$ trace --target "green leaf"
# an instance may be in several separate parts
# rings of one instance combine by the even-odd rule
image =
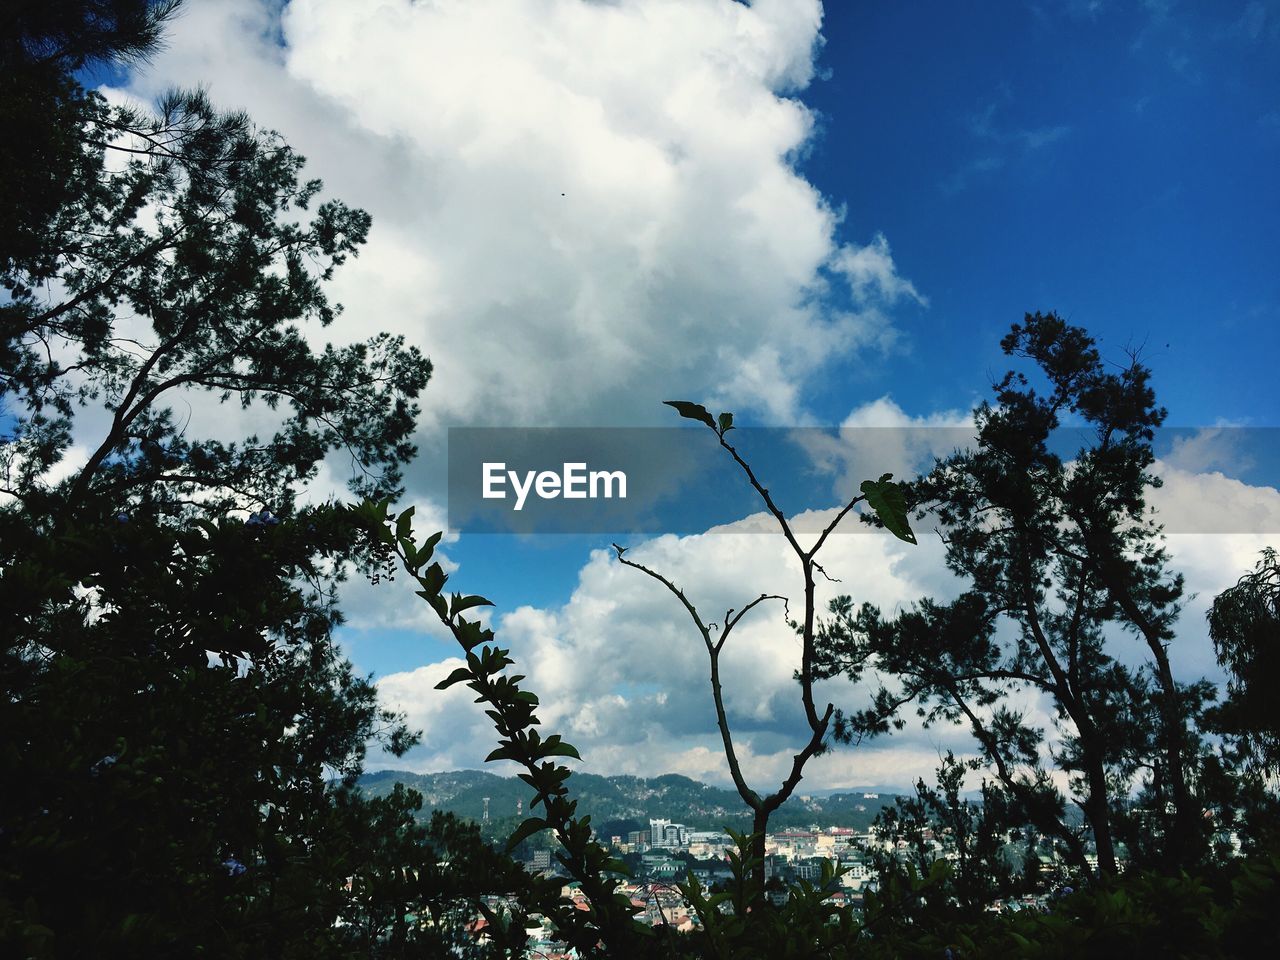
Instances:
[[[419,591],[419,595],[423,596],[431,605],[442,621],[448,621],[446,600],[440,594],[430,595],[425,593],[425,591]]]
[[[662,401],[666,405],[672,406],[682,417],[700,421],[713,429],[717,429],[717,423],[705,407],[699,404],[686,401]]]
[[[479,623],[459,618],[455,626],[455,637],[464,648],[469,651],[492,638],[492,632],[482,627]],[[435,602],[442,619],[446,619],[443,611],[445,603],[443,597],[436,597]]]
[[[491,601],[482,596],[476,595],[465,596],[458,594],[454,594],[451,601],[450,612],[451,615],[456,615],[468,609],[480,606],[494,605]]]
[[[473,673],[468,668],[460,667],[454,670],[446,679],[435,685],[435,689],[440,690],[444,690],[457,683],[471,679]]]
[[[628,877],[632,876],[631,868],[624,861],[620,859],[610,857],[606,859],[603,865],[603,870],[624,875]]]
[[[543,818],[532,817],[523,821],[511,835],[508,839],[506,848],[508,853],[515,849],[523,840],[542,830],[547,829],[548,823]]]
[[[878,481],[863,481],[860,488],[868,503],[884,526],[899,539],[915,545],[918,541],[910,527],[903,484],[892,482],[892,474],[885,473]]]
[[[565,756],[580,760],[582,759],[577,749],[571,744],[560,740],[559,735],[551,735],[542,745],[541,751],[543,756]]]
[[[508,744],[494,749],[485,759],[486,763],[504,759],[509,759],[516,760],[512,745]]]
[[[734,428],[733,423],[733,414],[730,412],[722,412],[718,418],[718,428],[721,435]]]
[[[399,514],[396,520],[396,534],[397,538],[404,538],[410,535],[412,529],[411,523],[415,510],[414,506],[411,506]]]
[[[436,546],[443,536],[443,531],[439,531],[427,538],[423,545],[418,552],[418,557],[419,563],[425,563],[432,555]]]
[[[941,858],[934,861],[926,878],[929,884],[937,884],[945,880],[949,873],[951,867],[950,862]]]
[[[447,578],[440,564],[436,562],[431,564],[424,573],[419,577],[419,581],[427,592],[438,595]]]

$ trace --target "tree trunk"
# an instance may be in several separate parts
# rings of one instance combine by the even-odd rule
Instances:
[[[1148,643],[1156,663],[1156,672],[1161,687],[1159,707],[1170,789],[1175,810],[1172,827],[1166,836],[1165,853],[1166,868],[1172,872],[1185,865],[1192,859],[1192,846],[1194,842],[1196,806],[1190,791],[1184,766],[1182,752],[1185,735],[1185,720],[1180,704],[1180,696],[1173,678],[1167,652],[1159,639],[1148,637]]]
[[[1096,573],[1131,624],[1140,632],[1152,655],[1155,676],[1159,685],[1158,702],[1163,750],[1168,770],[1169,789],[1175,809],[1173,823],[1165,838],[1164,858],[1166,869],[1173,872],[1193,858],[1192,847],[1198,827],[1198,805],[1188,781],[1182,754],[1186,732],[1186,720],[1160,627],[1145,614],[1115,569],[1121,562],[1114,546],[1102,540],[1082,523]]]
[[[1107,787],[1104,767],[1093,744],[1085,743],[1084,749],[1088,790],[1085,812],[1091,827],[1097,852],[1099,874],[1104,877],[1115,877],[1118,872],[1113,835],[1111,829]]]
[[[766,874],[765,869],[767,826],[771,811],[763,807],[754,811],[751,844],[749,856],[756,861],[750,873],[752,890],[751,900],[753,904],[763,904],[765,897]]]

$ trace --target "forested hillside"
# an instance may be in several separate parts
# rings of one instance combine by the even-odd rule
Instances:
[[[683,823],[695,830],[747,829],[750,823],[735,792],[705,784],[677,774],[646,778],[576,773],[573,780],[580,813],[589,814],[603,837],[625,831],[647,829],[650,818],[661,818]],[[422,794],[424,816],[437,809],[479,822],[484,817],[484,797],[488,797],[491,822],[517,816],[517,802],[527,815],[535,793],[515,777],[503,777],[482,771],[456,771],[445,773],[421,774],[386,770],[362,775],[358,785],[370,796],[387,796],[398,782]],[[821,797],[802,794],[792,797],[774,817],[779,830],[787,827],[834,826],[865,830],[883,807],[893,805],[894,794],[869,786]],[[863,793],[879,793],[877,798],[864,797]]]

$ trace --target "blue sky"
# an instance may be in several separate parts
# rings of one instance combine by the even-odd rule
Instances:
[[[1173,425],[1280,427],[1273,385],[1280,324],[1280,4],[1255,2],[821,3],[816,0],[624,0],[609,5],[581,0],[351,3],[347,0],[208,0],[189,4],[151,66],[113,82],[112,96],[150,99],[170,85],[205,84],[213,100],[280,131],[334,194],[374,215],[369,246],[335,278],[332,293],[348,307],[333,333],[354,338],[387,328],[421,345],[434,359],[408,491],[425,528],[444,522],[443,461],[449,426],[665,426],[673,416],[659,401],[676,397],[736,411],[742,424],[930,426],[961,420],[1006,367],[997,342],[1027,310],[1055,310],[1093,332],[1112,357],[1139,346]],[[460,588],[492,597],[496,627],[545,703],[544,720],[583,747],[589,768],[603,772],[682,773],[724,781],[705,701],[702,657],[670,603],[609,561],[606,536],[462,536],[444,545]],[[419,770],[479,765],[493,736],[466,696],[433,692],[455,653],[408,591],[351,584],[344,646],[427,737],[405,762]],[[1211,434],[1167,460],[1163,510],[1211,502],[1227,516],[1259,518],[1257,536],[1181,536],[1173,550],[1199,598],[1189,604],[1176,660],[1186,678],[1214,670],[1202,625],[1205,600],[1244,572],[1280,519],[1274,475],[1253,475],[1227,435]],[[744,631],[729,670],[737,685],[729,712],[745,736],[746,768],[764,778],[786,765],[797,732],[788,635],[767,619]],[[674,573],[710,609],[737,605],[790,573],[770,537],[664,537],[636,548]],[[850,590],[889,607],[954,588],[934,544],[911,552],[877,537],[849,537],[832,547]],[[860,753],[823,758],[811,786],[902,782],[931,771],[942,748],[966,749],[964,734],[914,731]],[[225,409],[210,415],[232,434],[245,425]],[[833,497],[790,508],[830,509]]]
[[[895,261],[931,302],[906,322],[910,354],[869,373],[858,365],[848,375],[888,391],[913,414],[965,404],[986,370],[1003,370],[996,342],[1022,310],[1054,309],[1094,331],[1112,350],[1142,344],[1172,424],[1277,424],[1276,395],[1257,387],[1272,378],[1280,331],[1280,5],[1224,2],[1208,4],[947,4],[848,3],[827,5],[819,67],[829,72],[802,95],[823,117],[821,133],[802,167],[816,184],[848,205],[847,229],[859,234],[881,230],[892,242]],[[842,385],[831,384],[826,409],[840,416]]]

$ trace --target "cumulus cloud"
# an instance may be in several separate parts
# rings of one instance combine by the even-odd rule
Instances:
[[[1167,462],[1157,462],[1154,469],[1164,482],[1149,498],[1170,533],[1167,539],[1173,568],[1185,576],[1187,593],[1176,642],[1170,645],[1171,662],[1186,677],[1206,675],[1216,680],[1222,679],[1207,633],[1205,617],[1214,597],[1255,567],[1263,547],[1280,545],[1280,488],[1247,484],[1216,470],[1199,472],[1179,468]]]
[[[797,431],[797,439],[818,468],[833,475],[836,498],[845,501],[857,496],[861,481],[885,473],[903,479],[928,469],[935,458],[947,456],[958,449],[972,444],[976,431],[971,411],[947,410],[914,417],[906,413],[892,397],[886,395],[854,408],[846,417],[835,434],[815,430]]]
[[[1248,442],[1257,440],[1257,432],[1234,425],[1219,425],[1191,431],[1174,433],[1170,451],[1163,458],[1166,464],[1184,471],[1205,472],[1213,468],[1234,473],[1238,473],[1254,465],[1254,461],[1247,449]]]
[[[340,273],[333,292],[348,307],[334,334],[349,337],[388,328],[423,346],[437,362],[422,421],[429,450],[437,427],[450,424],[654,423],[666,395],[699,396],[779,422],[798,422],[805,415],[794,386],[837,357],[887,346],[890,305],[924,299],[900,273],[875,225],[849,225],[866,243],[844,240],[840,214],[793,166],[814,132],[813,117],[794,95],[811,81],[821,36],[819,0],[635,0],[606,4],[564,0],[533,5],[482,0],[354,4],[340,0],[294,0],[283,7],[244,0],[214,0],[187,8],[159,58],[130,87],[133,95],[151,95],[173,83],[205,82],[217,103],[248,109],[257,121],[277,128],[306,156],[333,193],[372,212],[375,226],[367,249]]]
[[[669,422],[659,400],[687,395],[776,424],[807,421],[799,388],[836,358],[891,349],[896,333],[889,314],[925,299],[897,270],[886,239],[869,224],[843,223],[843,216],[794,166],[815,131],[813,117],[796,95],[812,80],[822,14],[819,0],[635,0],[606,4],[561,0],[533,5],[489,0],[353,3],[342,0],[208,0],[185,6],[159,55],[112,97],[148,101],[173,85],[202,85],[224,109],[244,108],[262,126],[277,129],[309,162],[306,175],[324,178],[327,192],[370,211],[375,226],[359,257],[339,271],[330,292],[347,309],[323,337],[347,342],[387,329],[422,347],[435,363],[417,438],[421,454],[407,476],[411,497],[427,512],[443,501],[444,428],[453,425],[621,425]],[[420,603],[399,614],[353,581],[343,599],[355,627],[423,625]],[[195,398],[200,430],[218,435],[265,429],[250,412],[219,408]],[[329,471],[312,484],[319,497],[342,494],[341,472]]]
[[[1165,484],[1151,493],[1150,500],[1170,533],[1184,534],[1280,536],[1280,489],[1247,484],[1218,470],[1187,470],[1169,462],[1158,461],[1153,469]]]

